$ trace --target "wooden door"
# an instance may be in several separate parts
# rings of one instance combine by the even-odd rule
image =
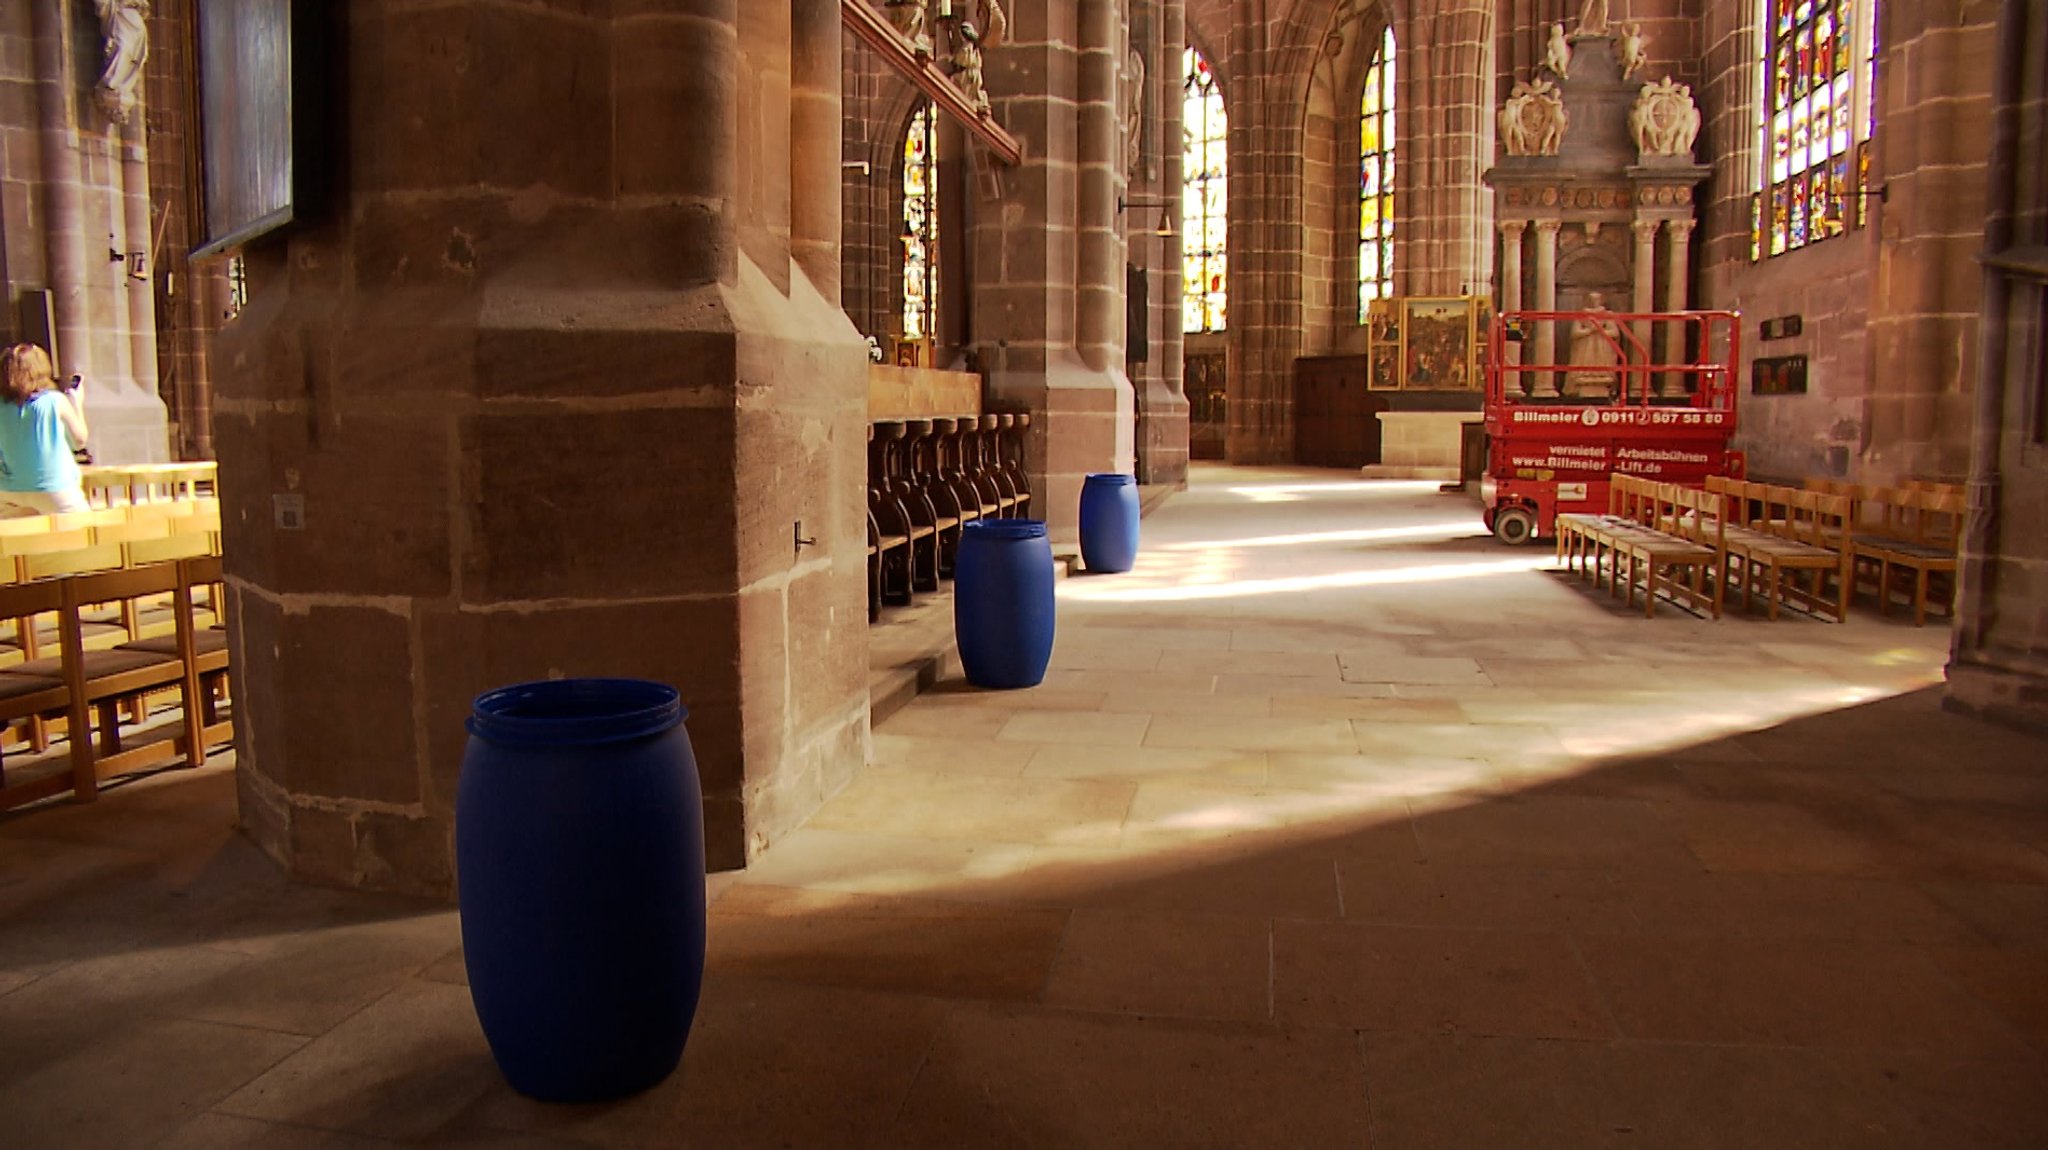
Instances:
[[[1367,390],[1367,357],[1357,356],[1305,357],[1297,360],[1294,405],[1297,462],[1310,466],[1358,468],[1381,462],[1381,425],[1376,413],[1389,409],[1386,394]]]

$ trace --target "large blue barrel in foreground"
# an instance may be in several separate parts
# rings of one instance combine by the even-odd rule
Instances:
[[[659,683],[618,679],[578,679],[525,684],[488,692],[475,701],[458,789],[456,837],[461,933],[473,1002],[496,1061],[513,1089],[546,1102],[588,1102],[630,1095],[662,1081],[680,1061],[697,1006],[703,975],[706,917],[701,786],[677,691]]]
[[[1080,499],[1079,528],[1083,561],[1089,573],[1118,573],[1130,571],[1134,567],[1139,547],[1139,503],[1135,476],[1123,473],[1095,473],[1086,475]]]
[[[954,601],[957,645],[966,678],[974,685],[995,690],[1036,686],[1043,680],[1051,655],[1055,629],[1054,569],[1046,526],[1041,520],[985,519],[963,526],[956,564]]]

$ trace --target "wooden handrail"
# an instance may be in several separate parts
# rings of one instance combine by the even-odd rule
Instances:
[[[930,54],[921,54],[866,0],[842,0],[842,23],[874,51],[892,68],[906,77],[971,134],[982,141],[999,160],[1013,166],[1022,162],[1022,144],[992,119],[980,113],[970,100],[939,68]]]

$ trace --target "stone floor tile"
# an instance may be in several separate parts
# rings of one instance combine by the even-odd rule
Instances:
[[[1215,675],[1171,670],[1171,659],[1163,663],[1168,669],[1145,672],[1086,670],[1053,668],[1048,671],[1043,685],[1057,690],[1097,692],[1130,691],[1190,694],[1206,694],[1214,692]]]
[[[1622,876],[1598,870],[1550,870],[1522,867],[1462,867],[1415,861],[1395,861],[1340,852],[1337,861],[1345,920],[1365,924],[1535,931],[1628,931],[1636,925]]]
[[[1654,870],[1696,872],[1702,869],[1676,830],[1654,813],[1649,804],[1628,799],[1532,794],[1481,802],[1417,817],[1416,828],[1424,857],[1434,862],[1466,866],[1544,866],[1556,868]]]
[[[1894,1144],[1906,1147],[1939,1147],[1943,1150],[2037,1150],[2048,1143],[2048,1107],[2041,1101],[2048,1096],[2048,1061],[1974,1061],[1899,1052],[1839,1052],[1831,1059],[1867,1091],[1882,1093],[1890,1109],[1903,1115]]]
[[[1966,922],[1911,885],[1900,881],[1849,879],[1823,876],[1734,873],[1691,874],[1632,872],[1619,876],[1618,893],[1634,923],[1622,932],[1679,937],[1708,937],[1968,946],[1982,941]]]
[[[1675,828],[1708,870],[1719,873],[1807,874],[1857,878],[1887,877],[1895,872],[1865,835],[1840,830],[1827,819],[1786,803],[1679,800],[1654,807]]]
[[[174,1016],[314,1036],[322,1033],[389,993],[460,942],[459,924],[453,910],[433,915],[333,928],[298,938],[293,946],[246,960],[228,972],[165,999],[158,1010]]]
[[[1470,1150],[1484,1146],[1529,1150],[1654,1147],[1658,1150],[1756,1150],[1765,1146],[1830,1150],[1947,1145],[1904,1138],[1904,1120],[1881,1083],[1863,1079],[1813,1051],[1431,1035],[1369,1034],[1362,1036],[1371,1100],[1373,1150]]]
[[[1334,856],[1324,844],[1284,849],[1228,840],[1126,852],[1121,865],[1098,863],[1076,867],[1062,896],[1070,905],[1251,918],[1335,919],[1340,913]],[[1054,876],[1040,872],[1035,881],[1048,885]],[[1368,841],[1359,848],[1368,849],[1377,844]],[[1407,836],[1405,825],[1397,833]]]
[[[912,708],[921,711],[972,709],[1085,711],[1102,709],[1104,692],[1059,689],[1043,686],[1010,690],[993,690],[974,687],[962,678],[943,679],[915,697]]]
[[[1032,747],[996,743],[992,738],[914,736],[877,731],[873,736],[872,765],[960,775],[1017,776],[1030,760]],[[1004,712],[1006,723],[1011,712]]]
[[[847,830],[894,835],[1056,845],[1116,845],[1136,786],[1127,782],[986,778],[922,773],[870,771],[860,776],[806,825],[823,830]]]
[[[1228,651],[1194,651],[1175,653],[1166,664],[1177,670],[1236,676],[1245,675],[1284,677],[1301,677],[1334,680],[1339,678],[1340,664],[1330,651],[1267,652],[1232,650]]]
[[[1130,780],[1161,779],[1253,787],[1264,786],[1267,773],[1266,752],[1223,749],[1202,750],[1120,746],[1108,747],[1073,744],[1041,746],[1023,772],[1024,778]]]
[[[697,1147],[743,1150],[759,1147],[886,1147],[887,1131],[945,1016],[947,1006],[935,999],[739,979],[712,972],[706,986],[679,1072],[645,1093],[615,1102],[584,1106],[547,1105],[520,1097],[499,1081],[434,1142],[459,1132],[478,1139],[486,1131],[575,1140],[573,1144],[643,1150]]]
[[[1412,699],[1306,695],[1278,697],[1272,700],[1272,712],[1276,717],[1321,719],[1338,718],[1368,723],[1394,723],[1465,724],[1465,710],[1453,699]]]
[[[1345,1031],[1276,1031],[1266,1026],[1117,1018],[1020,1009],[960,1009],[948,1020],[889,1134],[889,1145],[912,1148],[1003,1147],[1121,1148],[1147,1146],[1339,1147],[1365,1144],[1365,1086],[1353,1037]]]
[[[1144,742],[1153,718],[1148,714],[1081,712],[1035,711],[1018,714],[1001,728],[997,739],[1008,742],[1137,746]]]
[[[1468,800],[1473,796],[1497,792],[1503,775],[1494,765],[1479,759],[1426,756],[1273,751],[1267,753],[1269,784],[1275,789],[1335,790],[1373,796],[1456,796]]]
[[[1016,709],[992,705],[923,707],[914,702],[873,727],[875,737],[913,737],[967,741],[991,740],[1020,711]]]
[[[1067,910],[746,885],[731,890],[711,911],[706,967],[724,976],[991,1000],[1029,1000],[1039,995],[1067,924]]]
[[[1286,750],[1357,752],[1358,745],[1349,722],[1340,719],[1262,718],[1236,716],[1185,715],[1154,724],[1143,739],[1146,746],[1201,749],[1224,748],[1259,751]]]
[[[151,1144],[151,1150],[400,1150],[402,1143],[303,1127],[290,1126],[209,1112],[178,1128],[162,1141]]]
[[[1127,850],[1148,850],[1237,840],[1238,846],[1282,847],[1306,838],[1334,839],[1363,829],[1391,825],[1400,827],[1404,835],[1409,814],[1404,797],[1334,786],[1316,789],[1227,787],[1191,782],[1146,781],[1138,783],[1121,843]]]
[[[1978,947],[1945,947],[1932,950],[1936,963],[1964,990],[1999,1015],[2038,1051],[2048,1056],[2048,964],[2039,953],[2019,950],[2001,950]]]
[[[1387,1031],[1591,1038],[1615,1036],[1595,988],[1563,934],[1279,921],[1274,926],[1274,1019],[1284,1025]]]
[[[163,1015],[165,1004],[187,990],[231,976],[248,962],[244,956],[203,946],[149,947],[130,952],[99,955],[70,963],[24,985],[0,1000],[0,1084],[35,1074],[42,1066],[76,1057],[88,1057],[93,1044],[123,1029],[139,1018]]]
[[[2024,883],[2002,883],[1944,879],[1919,881],[1918,888],[1970,925],[1988,941],[1998,946],[2048,950],[2048,886]]]
[[[241,1088],[215,1108],[225,1114],[403,1141],[423,1138],[441,1128],[500,1080],[466,988],[412,981],[344,1022]]]
[[[1231,1021],[1261,1021],[1271,1017],[1270,926],[1264,918],[1083,909],[1074,913],[1043,993],[1045,1005],[1122,1014]]]
[[[2012,1057],[2026,1052],[2026,1046],[2000,1018],[1955,987],[1925,948],[1835,941],[1668,938],[1588,934],[1576,940],[1626,1036],[1649,1040],[1929,1051],[1965,1057]]]
[[[1519,724],[1498,726],[1469,724],[1383,723],[1365,719],[1352,719],[1361,754],[1385,756],[1474,757],[1509,763],[1557,763],[1567,760],[1567,754],[1551,730],[1540,726]]]
[[[1268,717],[1274,713],[1274,700],[1266,696],[1244,695],[1188,694],[1164,692],[1117,691],[1104,694],[1100,709],[1110,712],[1150,714],[1159,717],[1190,714]]]
[[[1340,656],[1343,680],[1354,683],[1458,686],[1491,684],[1491,680],[1476,661],[1468,658],[1438,658],[1418,656],[1393,657],[1377,652],[1345,651]]]
[[[1149,646],[1127,643],[1071,642],[1060,642],[1054,650],[1050,666],[1063,669],[1120,672],[1151,672],[1160,667],[1164,650],[1156,645]]]
[[[270,1069],[305,1044],[304,1038],[245,1028],[176,1020],[133,1017],[105,1025],[90,1043],[42,1059],[32,1072],[0,1085],[0,1124],[7,1144],[33,1150],[107,1150],[114,1147],[148,1146],[164,1133],[209,1109],[244,1083]],[[26,1036],[8,1026],[8,1045],[26,1040]]]
[[[1302,697],[1350,699],[1355,698],[1392,698],[1395,688],[1387,684],[1369,683],[1352,683],[1333,677],[1230,673],[1215,676],[1215,693],[1222,695],[1262,696],[1271,698]]]

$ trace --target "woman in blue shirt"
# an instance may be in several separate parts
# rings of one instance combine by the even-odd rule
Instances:
[[[24,343],[11,346],[0,359],[0,413],[0,518],[88,510],[74,453],[85,444],[88,433],[82,402],[82,384],[69,393],[56,390],[51,359],[40,346]]]

